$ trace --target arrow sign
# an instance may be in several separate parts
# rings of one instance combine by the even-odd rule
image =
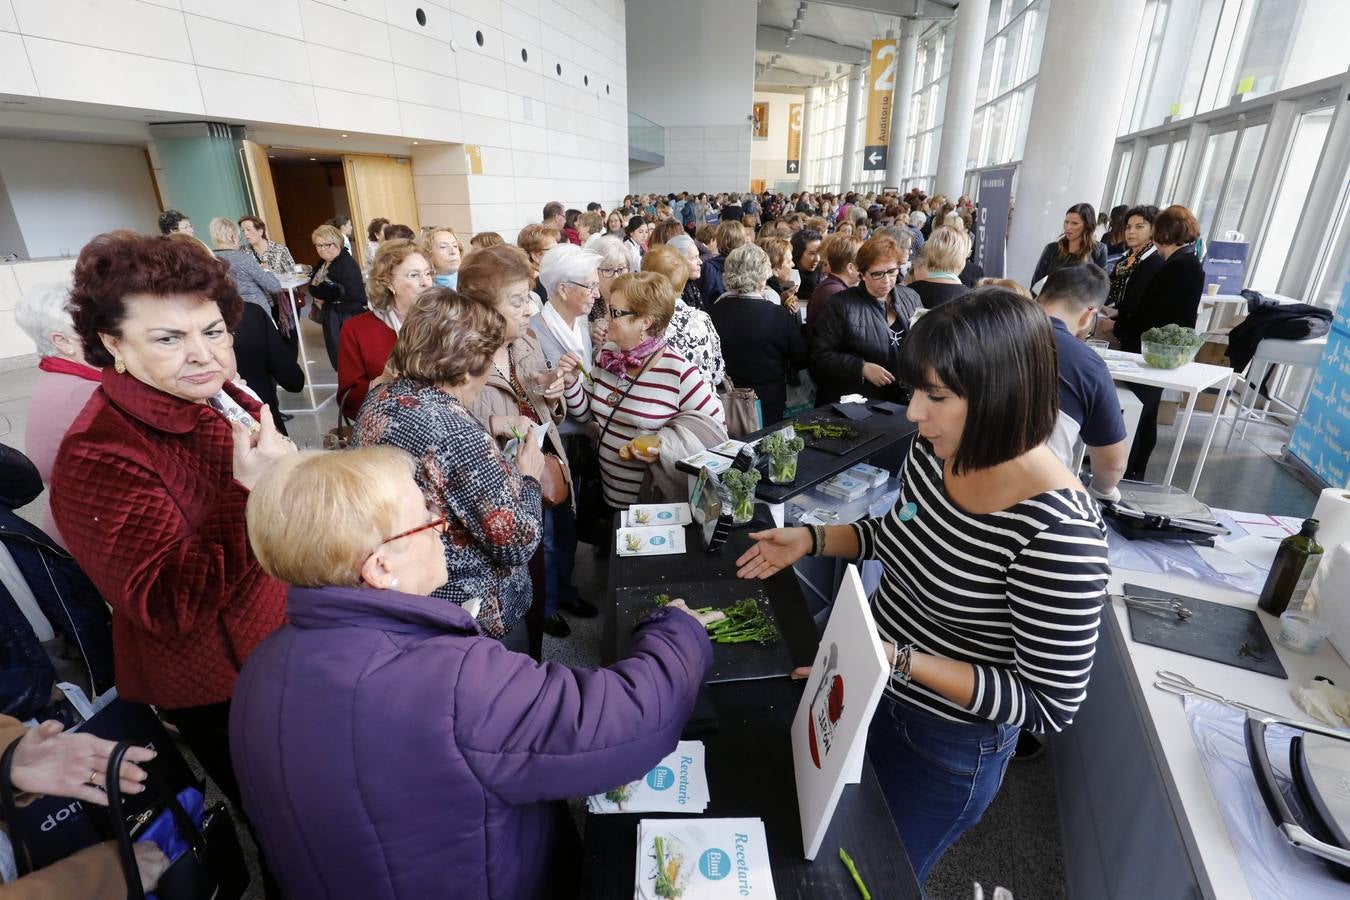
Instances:
[[[787,171],[790,173],[796,173],[798,170],[798,160],[788,160]]]
[[[888,146],[882,145],[880,146],[871,146],[865,147],[863,171],[873,171],[886,169],[888,156]]]

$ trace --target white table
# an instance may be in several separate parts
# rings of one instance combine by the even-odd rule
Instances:
[[[1119,383],[1132,383],[1179,391],[1185,395],[1186,403],[1183,416],[1162,483],[1171,485],[1198,397],[1204,390],[1219,388],[1219,396],[1188,489],[1189,493],[1194,494],[1209,452],[1218,422],[1226,403],[1233,370],[1228,367],[1192,362],[1175,369],[1158,369],[1144,365],[1142,354],[1119,351],[1108,351],[1105,355],[1113,380]],[[1136,366],[1118,369],[1117,365],[1133,362]]]
[[[1185,676],[1197,686],[1297,721],[1308,721],[1310,717],[1295,706],[1288,691],[1306,684],[1316,675],[1325,675],[1340,685],[1350,684],[1350,669],[1328,641],[1313,655],[1294,654],[1274,641],[1279,621],[1261,613],[1261,619],[1290,678],[1285,680],[1132,641],[1125,605],[1114,599],[1110,613],[1115,616],[1128,648],[1127,672],[1137,680],[1162,757],[1159,761],[1172,782],[1178,823],[1188,835],[1215,897],[1225,900],[1265,900],[1251,894],[1197,750],[1179,697],[1152,687],[1158,670],[1168,670]],[[1254,610],[1257,596],[1178,576],[1121,570],[1112,574],[1111,589],[1114,594],[1127,582]]]
[[[308,357],[295,296],[295,289],[309,282],[309,277],[296,274],[283,274],[276,276],[288,295],[302,367],[305,374],[305,391],[310,405],[304,408],[294,407],[284,407],[283,411],[290,413],[304,413],[317,412],[333,400],[335,393],[329,395],[319,402],[315,393],[316,389],[331,389],[336,392],[337,385],[333,383],[313,384],[310,368],[312,364]]]
[[[1238,312],[1240,308],[1245,308],[1249,300],[1239,294],[1202,294],[1197,320],[1196,331],[1202,334],[1225,326]],[[1261,292],[1264,298],[1282,304],[1302,302],[1296,298],[1272,293]]]

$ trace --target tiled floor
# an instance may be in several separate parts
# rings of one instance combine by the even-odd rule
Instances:
[[[1064,896],[1053,780],[1047,757],[1011,765],[1002,791],[982,822],[955,845],[928,879],[928,892],[936,900],[968,899],[972,880],[1008,886],[1019,897],[1046,898]],[[1306,517],[1315,505],[1316,493],[1282,458],[1283,431],[1253,425],[1245,438],[1231,437],[1227,419],[1220,422],[1197,493],[1200,500],[1215,506]],[[35,368],[0,373],[0,441],[22,449]],[[599,665],[600,620],[572,620],[573,635],[565,640],[545,639],[546,657],[575,666]],[[323,433],[338,422],[331,400],[318,412],[296,413],[288,425],[290,435],[300,447],[321,447]],[[583,595],[599,602],[603,599],[606,564],[583,545],[579,552],[575,580]],[[311,378],[317,383],[335,382],[317,325],[303,322]],[[1176,481],[1184,485],[1189,479],[1209,417],[1198,413],[1181,456]],[[1175,428],[1163,426],[1149,475],[1160,479],[1175,439]],[[21,512],[39,522],[47,501],[44,496]],[[307,396],[283,394],[282,409],[294,409],[307,403]],[[332,388],[317,392],[320,400],[331,399]]]

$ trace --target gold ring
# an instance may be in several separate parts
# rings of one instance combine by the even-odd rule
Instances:
[[[98,770],[92,768],[87,782],[88,784],[96,786],[97,784],[97,778],[99,774]]]

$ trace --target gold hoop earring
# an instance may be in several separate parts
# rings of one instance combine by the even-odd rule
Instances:
[[[115,358],[114,365],[115,371],[119,374],[125,374],[127,370],[125,364],[121,358]]]

